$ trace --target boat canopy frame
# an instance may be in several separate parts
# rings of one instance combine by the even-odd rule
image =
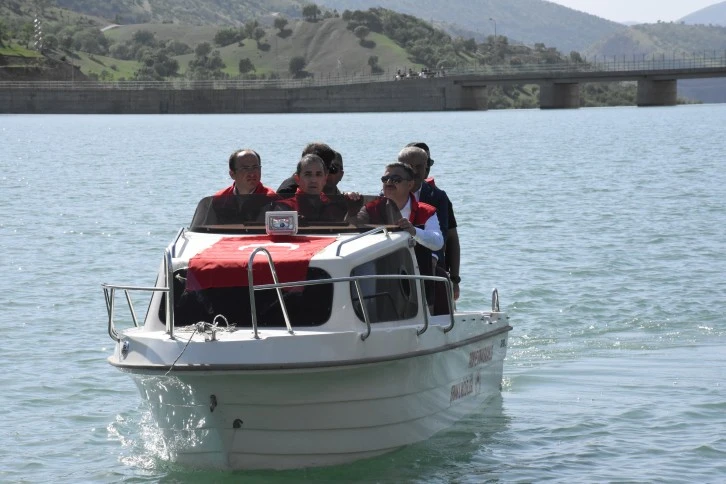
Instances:
[[[424,287],[426,281],[439,282],[445,284],[449,314],[449,325],[443,329],[444,334],[451,331],[455,324],[452,283],[448,278],[439,276],[392,274],[362,275],[280,283],[272,256],[268,250],[263,247],[258,247],[250,254],[248,264],[248,285],[252,327],[255,339],[260,339],[254,296],[255,291],[275,289],[279,300],[288,334],[295,335],[282,293],[283,288],[301,287],[324,284],[353,283],[359,298],[366,330],[359,335],[364,342],[371,334],[371,321],[364,304],[360,285],[360,281],[385,279],[392,280],[411,280],[420,284],[423,303],[421,307],[424,318],[424,325],[415,332],[420,336],[429,328],[428,304]],[[158,292],[166,293],[165,329],[171,339],[175,339],[174,322],[174,303],[173,282],[174,277],[172,260],[176,253],[175,246],[187,229],[181,228],[174,240],[164,251],[164,269],[166,286],[147,287],[139,286],[102,284],[108,315],[108,334],[114,340],[120,343],[121,339],[115,325],[115,295],[117,290],[123,291],[135,327],[140,327],[129,291]],[[253,262],[257,254],[265,254],[274,280],[272,284],[254,285]],[[340,243],[335,254],[340,255],[340,248],[344,243],[379,232],[389,235],[386,227],[378,227]],[[499,312],[499,300],[497,288],[492,291],[492,312]]]

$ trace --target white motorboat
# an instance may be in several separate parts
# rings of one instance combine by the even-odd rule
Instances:
[[[491,311],[455,311],[448,279],[420,274],[411,236],[393,226],[357,227],[336,222],[297,219],[297,212],[268,212],[268,200],[208,198],[201,200],[190,227],[181,230],[165,251],[154,287],[103,285],[108,313],[108,333],[117,342],[109,363],[132,376],[160,429],[171,460],[195,467],[229,469],[272,468],[277,469],[333,465],[379,455],[431,437],[499,395],[510,326],[493,290]],[[449,314],[431,315],[423,286],[429,283],[446,292]],[[143,322],[138,321],[130,295],[135,291],[150,293],[150,302]],[[127,329],[117,329],[116,295],[124,292],[129,311]]]

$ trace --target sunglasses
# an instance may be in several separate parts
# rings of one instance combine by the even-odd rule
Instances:
[[[382,183],[386,184],[387,183],[399,184],[403,182],[404,181],[409,181],[412,179],[410,178],[404,178],[398,175],[385,175],[381,177],[381,179]]]
[[[342,173],[344,171],[342,166],[336,165],[330,165],[329,170],[329,174],[333,174],[334,175],[340,172]]]

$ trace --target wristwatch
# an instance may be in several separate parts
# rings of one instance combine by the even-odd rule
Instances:
[[[451,276],[450,279],[454,284],[459,284],[461,281],[461,277],[459,276]]]

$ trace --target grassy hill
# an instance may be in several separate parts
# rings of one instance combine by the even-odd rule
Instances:
[[[715,25],[726,26],[726,1],[722,2],[699,10],[682,18],[681,21],[690,24]]]
[[[241,59],[249,58],[255,66],[257,74],[277,73],[286,78],[290,59],[296,56],[303,56],[307,62],[305,70],[319,76],[348,75],[365,72],[370,73],[368,62],[369,56],[378,56],[380,67],[391,69],[410,67],[417,69],[422,66],[411,61],[405,50],[383,35],[372,33],[367,37],[370,47],[361,46],[359,39],[346,27],[347,23],[339,18],[330,18],[315,23],[292,19],[287,27],[288,33],[280,37],[278,30],[273,28],[264,29],[266,34],[258,46],[254,40],[246,38],[241,46],[237,43],[217,48],[226,66],[224,72],[232,77],[239,76],[238,66]],[[212,42],[219,27],[203,26],[185,26],[169,24],[143,24],[120,26],[105,32],[106,36],[117,41],[130,40],[137,30],[146,30],[154,32],[158,40],[178,40],[193,46],[202,42]],[[180,73],[184,73],[195,54],[176,56],[180,66]]]
[[[494,24],[498,25],[496,33],[527,44],[544,43],[566,53],[575,50],[580,51],[604,37],[626,27],[620,24],[543,0],[451,0],[444,2],[437,0],[319,0],[313,3],[341,12],[345,10],[364,10],[375,7],[381,7],[415,16],[455,32],[470,31],[480,40],[494,33]],[[128,24],[143,23],[174,23],[190,25],[239,25],[253,19],[263,19],[262,23],[271,23],[272,16],[279,13],[289,18],[300,18],[303,5],[313,2],[309,0],[116,0],[110,2],[95,0],[56,0],[60,7],[104,18],[109,22]]]

